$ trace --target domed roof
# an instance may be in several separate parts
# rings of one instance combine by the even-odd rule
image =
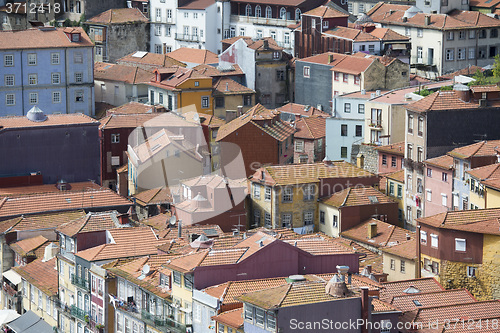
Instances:
[[[29,110],[26,116],[30,121],[37,122],[42,122],[48,119],[47,118],[47,117],[41,109],[36,106],[33,107],[33,108]]]
[[[410,18],[414,16],[419,13],[422,13],[423,11],[419,9],[419,8],[415,6],[411,6],[410,8],[406,10],[404,15],[403,16],[403,17]]]

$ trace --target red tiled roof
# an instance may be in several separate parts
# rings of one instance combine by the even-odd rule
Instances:
[[[332,29],[324,32],[323,35],[329,35],[339,37],[343,39],[351,40],[357,42],[367,42],[371,41],[378,42],[381,40],[379,38],[370,33],[367,33],[361,30],[357,29],[339,26],[337,26]]]
[[[281,113],[290,113],[302,117],[316,117],[329,118],[330,115],[312,106],[293,103],[289,103],[287,104],[275,109]]]
[[[382,312],[400,312],[400,310],[390,304],[380,300],[376,298],[374,298],[373,300],[372,298],[373,313]]]
[[[90,181],[88,182],[84,182],[66,183],[64,191],[62,191],[58,188],[56,184],[34,185],[14,187],[0,188],[0,196],[15,196],[28,195],[40,193],[47,193],[54,192],[58,193],[62,192],[79,192],[90,189],[95,190],[104,189],[99,185]]]
[[[48,239],[41,235],[39,235],[34,237],[21,240],[10,244],[11,249],[15,252],[21,256],[26,256],[30,254],[34,254],[34,251],[49,241]]]
[[[82,124],[97,124],[98,121],[86,115],[79,113],[75,113],[73,114],[46,114],[47,119],[44,121],[37,122],[29,120],[26,116],[12,116],[2,117],[0,120],[0,131],[5,129],[14,128],[26,128],[41,127],[62,126]]]
[[[155,75],[151,72],[138,67],[133,67],[125,65],[115,64],[100,62],[94,62],[94,80],[112,81],[123,82],[133,84],[147,83],[154,79]]]
[[[407,237],[415,238],[415,233],[391,224],[377,220],[372,218],[356,226],[341,233],[342,236],[377,248],[386,247],[391,247],[408,241]],[[371,238],[368,238],[369,225],[376,222],[377,228],[377,232],[375,236]],[[415,252],[416,250],[416,246],[414,246]]]
[[[11,231],[23,231],[45,229],[54,229],[63,224],[85,216],[85,212],[82,210],[77,210],[71,211],[53,213],[29,215],[23,216],[0,222],[0,232],[5,233]]]
[[[58,279],[57,260],[54,256],[54,258],[44,262],[42,258],[36,260],[24,266],[13,267],[13,270],[23,277],[27,282],[35,286],[48,296],[53,296],[57,295],[58,291]]]
[[[417,219],[418,222],[424,224],[433,226],[438,228],[449,229],[482,234],[500,235],[500,208],[493,208],[489,209],[468,210],[454,211],[450,211],[427,217]]]
[[[248,40],[245,40],[248,44],[248,48],[252,49],[256,51],[275,50],[279,51],[283,50],[283,48],[279,46],[275,40],[273,38],[269,37],[265,37],[263,38],[258,40],[251,43],[248,43]],[[267,41],[267,48],[264,47],[264,41]]]
[[[112,24],[134,23],[139,22],[149,22],[149,20],[139,9],[135,8],[114,8],[101,13],[89,19],[87,23]]]
[[[379,204],[394,203],[393,199],[385,195],[381,192],[372,187],[366,186],[359,187],[351,187],[341,191],[335,193],[328,197],[321,199],[321,203],[335,207],[358,206],[362,205]],[[374,201],[370,198],[373,197]]]
[[[391,301],[392,305],[404,312],[415,310],[421,308],[433,307],[438,306],[453,305],[474,302],[475,298],[465,289],[454,289],[450,290],[438,291],[433,292],[414,294],[395,296]],[[414,301],[418,301],[421,305],[416,305]]]
[[[136,102],[130,102],[120,106],[111,108],[106,111],[106,115],[108,116],[111,114],[137,114],[152,113],[156,112],[156,110],[155,106],[140,103]]]
[[[302,15],[315,16],[316,16],[324,18],[344,18],[349,17],[349,15],[328,6],[322,5],[306,12]]]
[[[68,236],[73,237],[79,233],[97,231],[108,230],[120,227],[123,227],[127,225],[120,225],[118,218],[119,213],[116,211],[111,211],[109,212],[91,212],[87,213],[87,215],[77,219],[64,224],[57,228],[57,231],[63,234]]]
[[[228,95],[251,94],[255,94],[255,91],[238,83],[230,78],[222,77],[213,83],[214,95],[220,95],[218,94]]]
[[[100,122],[101,122],[100,129],[108,129],[127,128],[134,129],[138,127],[143,125],[147,121],[159,115],[155,113],[131,114],[117,114],[113,113],[101,119]]]
[[[472,109],[478,109],[478,103],[469,102],[465,102],[460,99],[458,95],[455,91],[439,91],[431,94],[418,101],[409,104],[405,107],[409,110],[419,112],[424,112],[442,110]]]
[[[335,72],[347,73],[348,74],[359,75],[363,72],[367,70],[370,65],[376,60],[376,58],[370,57],[351,56],[347,56],[336,64],[331,70]]]
[[[158,187],[135,194],[134,197],[138,204],[145,206],[146,205],[154,204],[158,204],[173,203],[173,198],[168,187]]]
[[[500,150],[496,147],[500,147],[500,140],[491,140],[487,141],[481,141],[470,145],[459,147],[454,149],[450,152],[448,152],[448,155],[455,157],[463,159],[467,159],[472,157],[487,156],[496,156],[498,150],[499,152]]]
[[[195,49],[183,47],[166,54],[170,57],[179,61],[188,63],[205,64],[214,64],[219,62],[218,57],[216,54],[210,51],[201,49]]]
[[[347,247],[341,242],[336,241],[336,239],[325,239],[321,237],[311,238],[305,238],[286,240],[282,240],[291,245],[309,253],[315,255],[345,254],[354,253],[354,249]]]
[[[147,65],[155,68],[160,67],[170,67],[175,66],[186,67],[186,64],[171,57],[166,54],[160,54],[148,52],[134,52],[117,60],[117,64],[123,64],[131,66],[136,66],[139,64]]]
[[[382,251],[393,255],[412,260],[416,260],[418,257],[416,246],[416,238],[413,238],[410,240],[403,241],[395,245],[390,246],[390,245],[383,248],[382,247]]]
[[[305,58],[299,59],[296,60],[302,62],[307,62],[320,64],[332,66],[332,67],[336,65],[341,61],[347,57],[349,57],[347,55],[331,52],[326,52],[324,53]]]
[[[451,170],[453,167],[453,157],[452,157],[448,155],[443,155],[441,156],[425,160],[424,163],[430,165],[439,167],[446,170]]]
[[[376,150],[396,155],[404,156],[405,148],[405,143],[404,141],[396,143],[387,145],[386,145],[375,147]]]
[[[96,190],[80,192],[73,192],[51,193],[38,194],[23,196],[13,196],[5,197],[0,200],[0,218],[40,213],[72,210],[86,208],[110,207],[121,206],[132,206],[131,202],[112,191],[104,190]]]
[[[183,9],[196,10],[205,9],[210,6],[214,4],[215,4],[215,0],[193,0],[191,1],[179,6],[178,8]]]
[[[371,31],[370,30],[370,34],[384,41],[409,41],[410,37],[400,34],[391,29],[385,28],[376,28]]]
[[[476,168],[466,171],[468,174],[477,179],[481,181],[486,180],[491,178],[495,179],[500,177],[500,163],[495,163],[497,164],[493,164],[480,167]]]
[[[284,123],[277,118],[280,113],[276,110],[271,110],[266,108],[260,104],[258,104],[239,117],[221,126],[218,131],[216,141],[221,141],[227,136],[248,123],[250,123],[269,135],[279,141],[284,141],[295,132],[294,128]],[[258,124],[258,120],[270,120],[271,124],[267,126],[262,126]]]
[[[470,0],[468,4],[472,7],[489,8],[495,8],[499,3],[500,5],[500,0]]]
[[[196,71],[205,76],[215,77],[234,76],[241,76],[245,75],[241,68],[236,64],[232,64],[226,68],[216,67],[212,65],[201,64],[192,68]],[[242,36],[237,36],[240,37]]]
[[[314,140],[326,137],[326,118],[320,117],[305,117],[295,122],[295,127],[297,131],[294,135],[295,138],[308,139]]]
[[[243,327],[243,308],[241,307],[236,309],[235,309],[224,312],[216,316],[213,316],[212,319],[223,324],[233,328],[239,329]]]
[[[94,47],[93,43],[85,32],[82,27],[73,27],[71,33],[81,33],[81,38],[79,42],[72,42],[66,34],[63,28],[51,28],[47,27],[41,29],[37,28],[22,30],[8,30],[0,31],[0,49],[4,50],[15,49],[33,49],[58,48]]]
[[[386,282],[382,283],[382,288],[380,291],[380,299],[384,301],[391,302],[392,298],[396,296],[409,295],[404,291],[411,287],[415,288],[421,293],[441,291],[446,290],[433,278],[418,278],[420,279],[400,280],[402,281]]]

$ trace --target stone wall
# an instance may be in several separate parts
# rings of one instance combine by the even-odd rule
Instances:
[[[363,144],[359,146],[359,153],[355,156],[354,156],[352,161],[351,162],[352,164],[357,165],[357,161],[356,159],[363,155],[364,159],[364,165],[363,167],[364,169],[376,174],[378,173],[378,151],[374,149],[375,147],[373,146]]]
[[[484,283],[485,282],[482,278],[481,265],[458,262],[446,261],[441,261],[440,274],[440,283],[447,289],[454,289],[465,288],[475,297],[479,300],[492,299],[488,297]],[[477,277],[467,277],[467,266],[473,266],[478,268]]]
[[[149,23],[135,22],[134,23],[122,24],[118,24],[109,26],[108,52],[108,62],[114,63],[119,59],[136,51],[149,51],[150,32]]]

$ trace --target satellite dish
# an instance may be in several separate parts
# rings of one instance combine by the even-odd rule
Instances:
[[[176,222],[176,217],[175,215],[171,217],[169,221],[170,225],[174,226]]]
[[[142,272],[145,276],[146,275],[150,272],[150,266],[146,264],[146,265],[143,266]]]

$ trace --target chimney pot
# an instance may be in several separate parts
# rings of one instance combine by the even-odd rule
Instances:
[[[430,25],[431,21],[431,17],[429,16],[425,16],[425,23],[426,27],[428,25]]]
[[[375,222],[371,222],[373,223],[369,223],[368,228],[368,238],[370,239],[374,238],[377,234],[377,223]]]

